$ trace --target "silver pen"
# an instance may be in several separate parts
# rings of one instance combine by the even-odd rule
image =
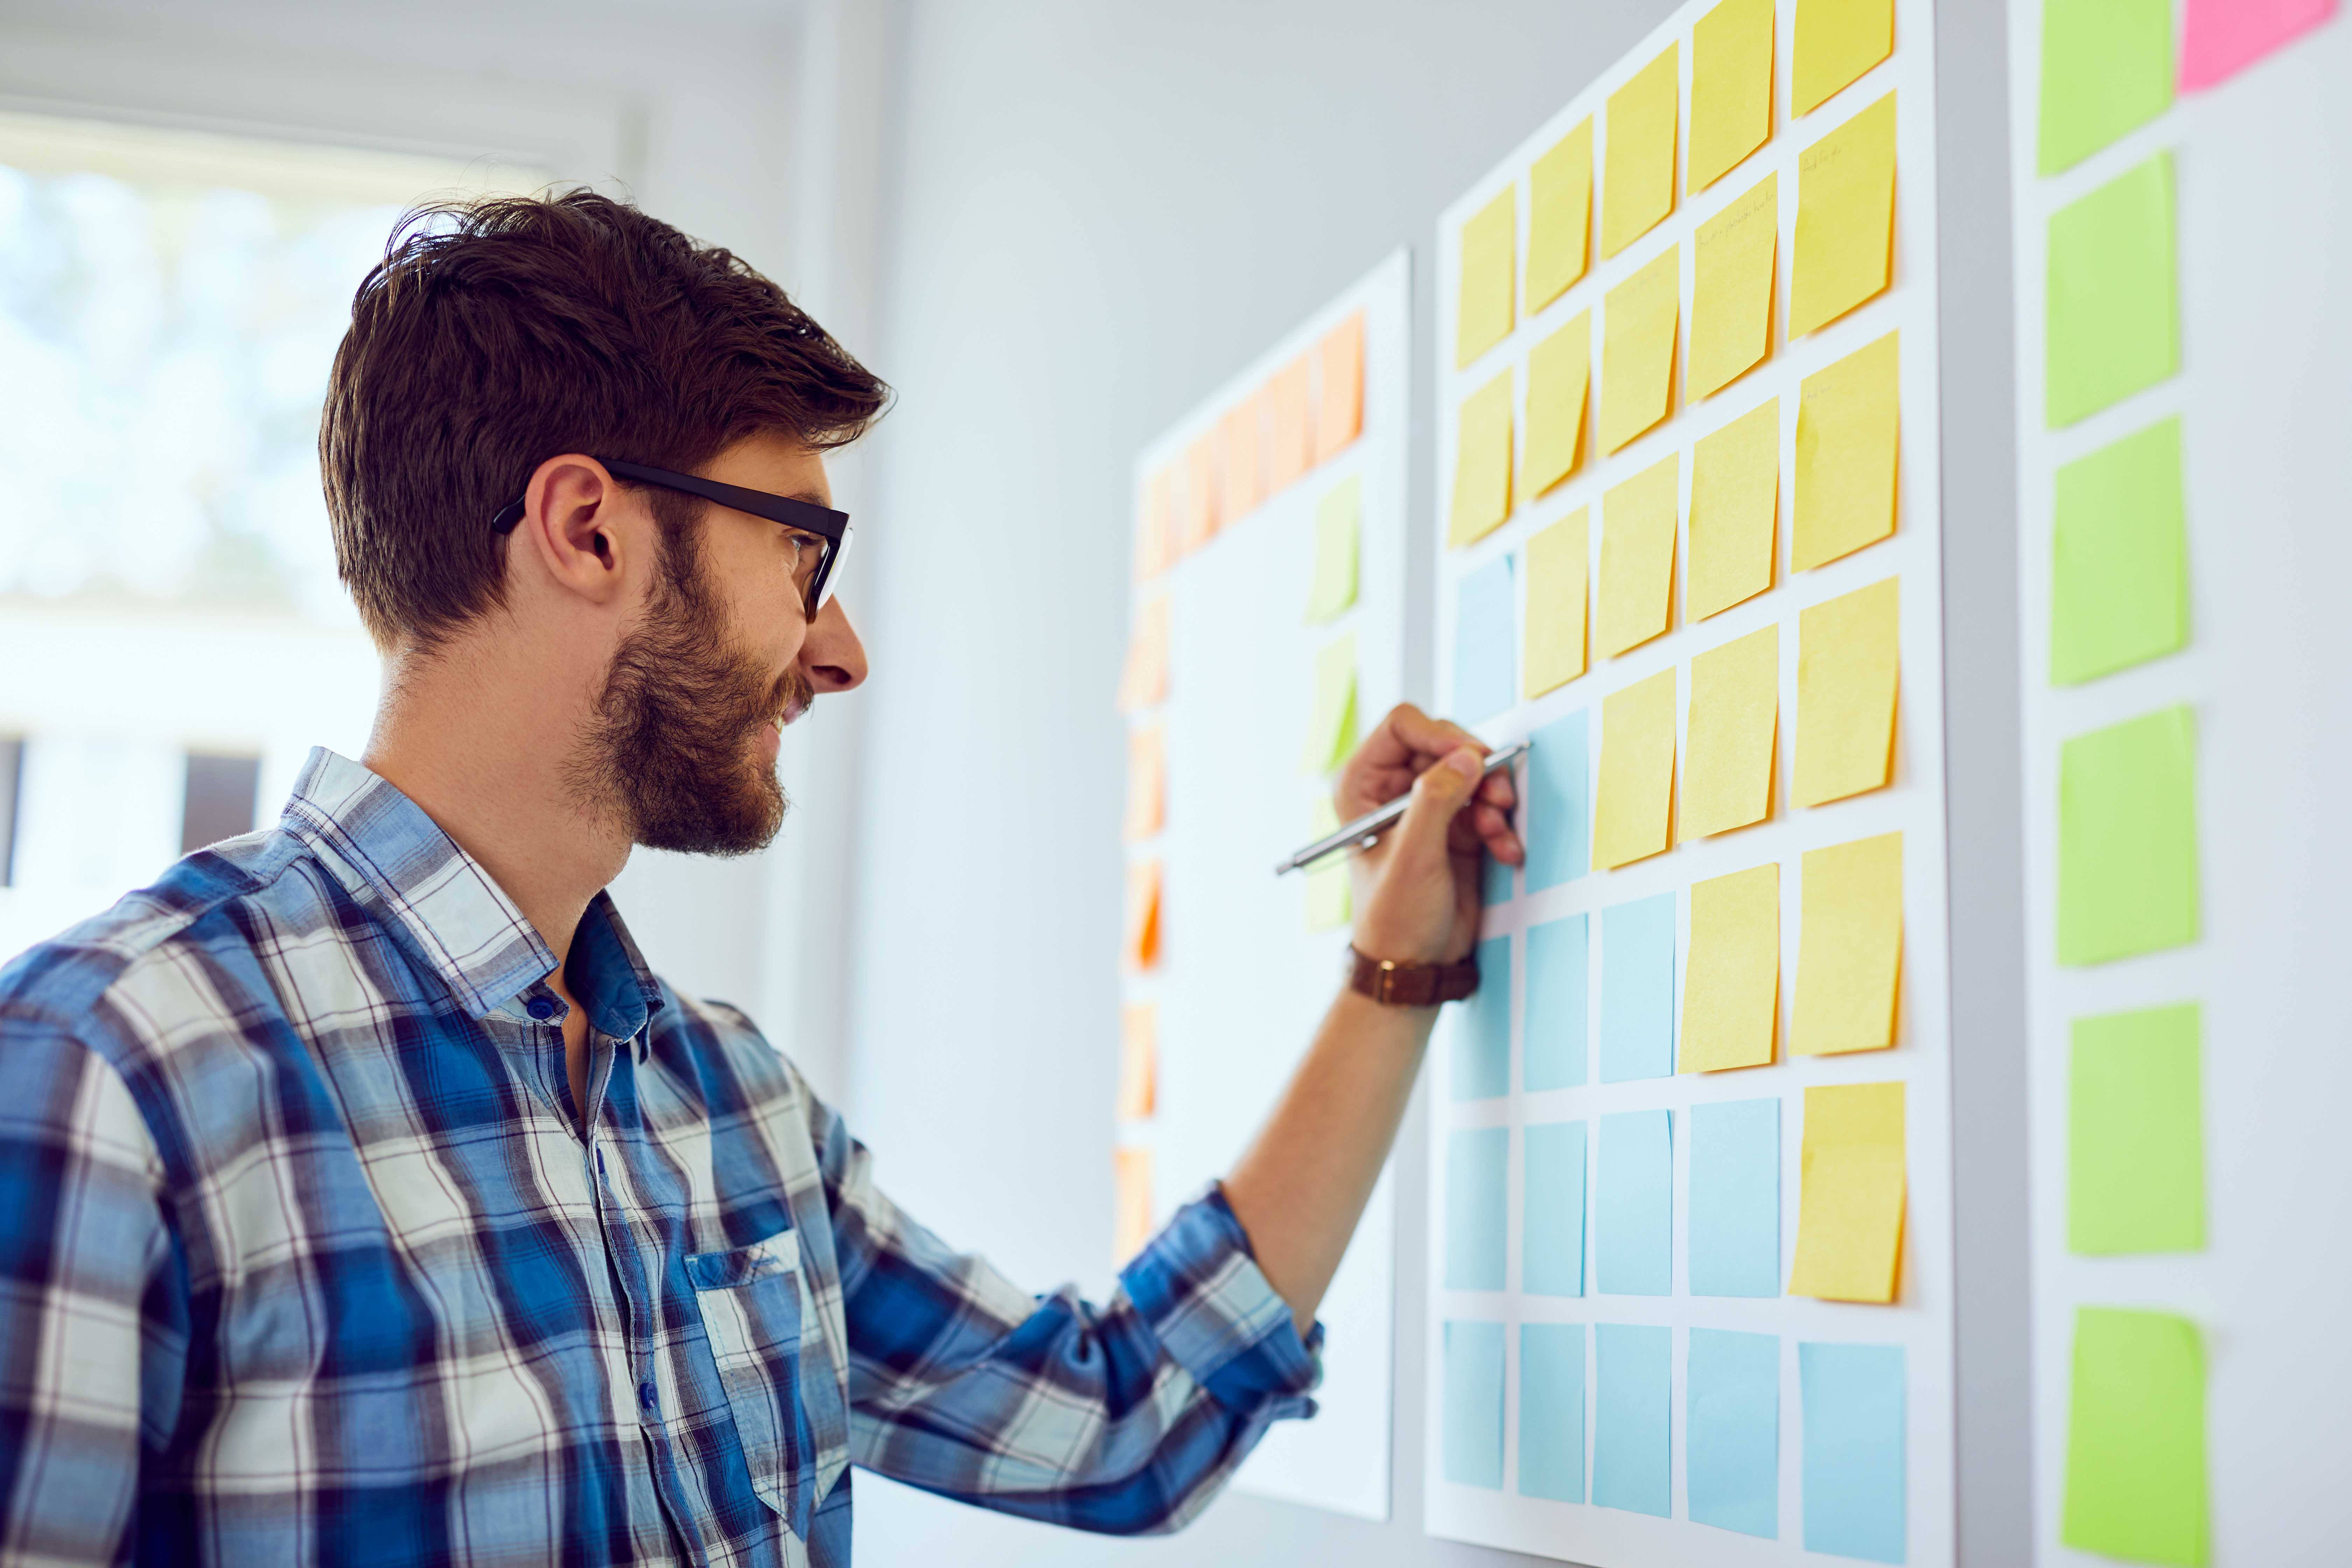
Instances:
[[[1276,876],[1305,868],[1342,850],[1368,848],[1376,842],[1381,833],[1402,817],[1411,799],[1410,792],[1346,824],[1329,835],[1301,848],[1274,868]],[[1488,753],[1483,764],[1482,776],[1507,766],[1530,749],[1531,742],[1523,741]]]

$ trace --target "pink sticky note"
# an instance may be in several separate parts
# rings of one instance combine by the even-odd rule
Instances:
[[[2336,9],[2336,0],[2187,0],[2181,43],[2179,85],[2183,91],[2214,85],[2329,18]]]

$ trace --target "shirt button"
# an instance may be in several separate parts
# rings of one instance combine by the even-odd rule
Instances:
[[[657,1395],[655,1384],[649,1380],[640,1384],[637,1392],[641,1405],[647,1411],[655,1410],[657,1403]]]
[[[543,1021],[551,1017],[556,1010],[556,1005],[547,998],[537,997],[530,1000],[525,1008],[532,1018]]]

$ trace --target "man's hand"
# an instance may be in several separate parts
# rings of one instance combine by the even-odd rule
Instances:
[[[1335,805],[1343,823],[1410,792],[1413,797],[1403,817],[1354,862],[1354,945],[1370,957],[1398,962],[1452,962],[1468,953],[1476,942],[1481,915],[1480,861],[1482,850],[1509,866],[1522,863],[1525,852],[1507,816],[1517,801],[1508,770],[1480,779],[1486,746],[1459,725],[1432,719],[1409,703],[1393,708],[1347,763],[1335,792]]]

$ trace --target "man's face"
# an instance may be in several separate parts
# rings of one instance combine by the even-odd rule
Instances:
[[[618,645],[574,771],[584,799],[623,815],[636,843],[661,849],[726,856],[755,852],[774,838],[788,805],[774,772],[782,726],[802,716],[819,692],[849,689],[865,678],[864,653],[836,599],[809,622],[794,578],[795,549],[787,530],[768,520],[709,504],[698,527],[665,548],[639,619]],[[820,456],[782,437],[760,437],[740,443],[703,471],[710,479],[830,506],[830,491]]]

